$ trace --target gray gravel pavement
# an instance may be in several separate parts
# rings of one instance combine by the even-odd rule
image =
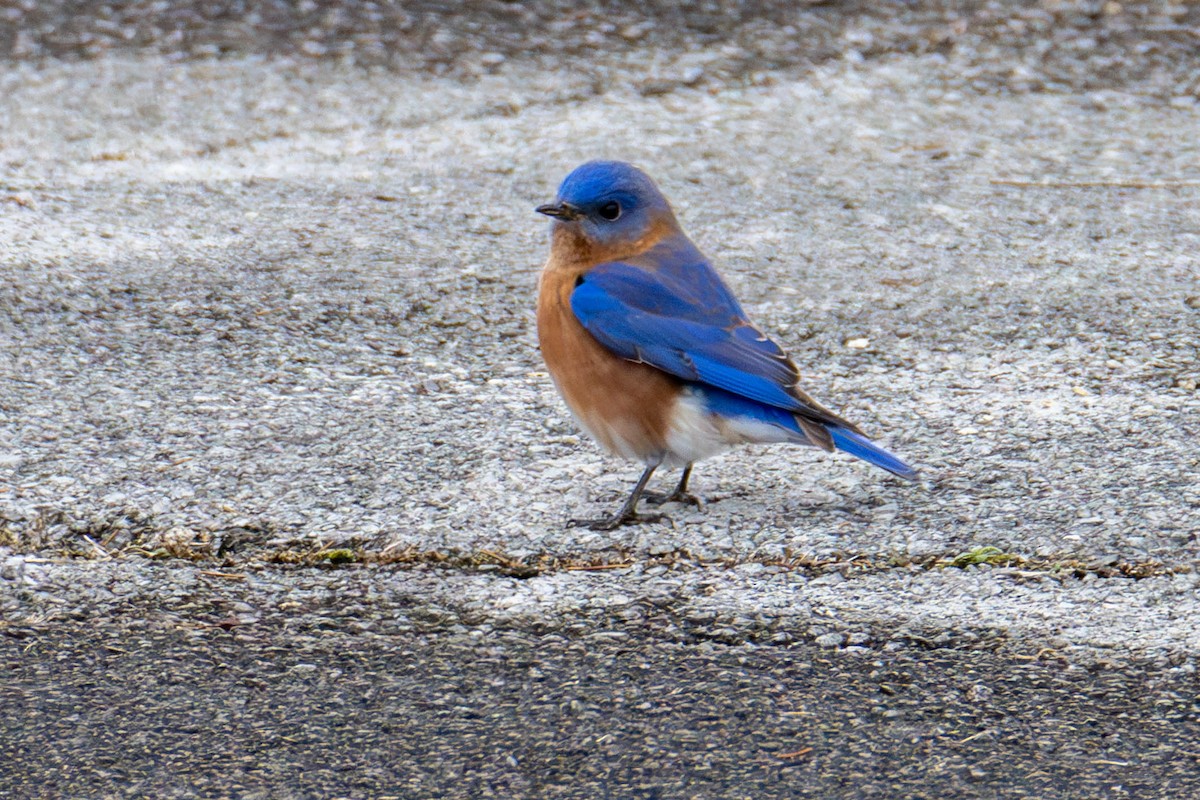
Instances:
[[[62,3],[11,13],[0,41],[0,293],[0,647],[12,680],[0,692],[24,711],[4,721],[30,769],[0,775],[17,796],[89,796],[77,767],[89,763],[96,797],[193,791],[214,796],[710,796],[1017,796],[1155,796],[1155,784],[1195,792],[1196,655],[1200,650],[1200,393],[1200,109],[1186,39],[1197,11],[1124,4],[911,9],[896,19],[857,7],[730,6],[707,21],[652,5],[612,25],[543,7],[509,30],[486,22],[509,4],[483,5],[462,17],[429,10],[406,28],[314,3],[326,32],[255,5],[279,36],[252,37],[243,23],[118,4],[106,15]],[[716,260],[751,314],[794,354],[812,394],[924,469],[925,484],[913,488],[850,459],[783,447],[739,451],[699,465],[693,484],[705,508],[669,507],[673,522],[599,534],[563,526],[616,505],[639,469],[607,458],[575,429],[535,352],[532,302],[546,229],[532,212],[573,165],[594,156],[632,159],[657,177],[693,239]],[[118,731],[195,768],[177,779],[100,740],[121,708]],[[249,729],[329,730],[294,746],[243,750]],[[616,676],[667,716],[661,741],[636,705],[613,704]],[[793,727],[778,693],[829,711],[829,728]],[[913,675],[896,718],[873,673]],[[362,735],[369,719],[406,719],[421,736]],[[488,732],[464,739],[471,717],[437,716],[455,691]],[[220,663],[269,687],[223,690]],[[151,693],[142,677],[173,672],[190,678]],[[573,681],[599,678],[568,717]],[[798,766],[776,762],[789,745],[813,748]],[[549,664],[534,686],[511,660]],[[226,751],[248,759],[231,772],[214,766]],[[660,686],[680,686],[679,705],[659,702]],[[562,725],[574,760],[554,760]],[[61,759],[38,743],[76,742]]]
[[[1200,729],[1193,676],[1186,665],[1098,661],[1085,666],[1004,636],[921,637],[898,631],[855,630],[844,648],[807,641],[767,647],[696,617],[679,620],[674,602],[638,603],[579,615],[565,625],[494,625],[482,617],[458,617],[428,600],[446,589],[503,596],[513,579],[451,576],[441,569],[250,570],[240,581],[173,564],[147,566],[108,562],[93,570],[111,591],[94,609],[7,630],[0,643],[7,797],[528,797],[532,798],[957,797],[1021,798],[1188,797],[1196,795]]]

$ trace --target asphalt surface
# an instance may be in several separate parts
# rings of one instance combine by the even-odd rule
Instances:
[[[4,785],[8,797],[537,797],[541,798],[762,797],[1189,797],[1198,790],[1200,718],[1193,675],[1177,667],[1099,662],[1086,666],[1000,638],[953,642],[860,632],[848,648],[827,648],[808,642],[783,646],[716,640],[711,635],[671,636],[670,607],[646,607],[632,626],[628,615],[593,616],[561,629],[541,632],[455,623],[421,614],[418,597],[399,604],[393,584],[413,577],[388,570],[339,569],[319,579],[249,576],[251,584],[276,583],[278,607],[256,609],[243,581],[215,578],[171,604],[137,599],[109,607],[102,618],[80,613],[32,628],[8,629],[0,644]],[[173,566],[156,567],[163,584],[177,579]]]
[[[0,11],[0,392],[0,795],[16,797],[1200,797],[1196,655],[1200,650],[1200,181],[1194,37],[1200,7],[1106,3],[867,6],[736,3],[675,9],[481,3],[445,8],[250,3],[237,15],[203,4],[15,4]],[[656,176],[694,240],[714,258],[749,311],[801,364],[806,389],[924,470],[913,488],[847,458],[785,448],[746,449],[700,464],[693,482],[704,508],[668,507],[672,521],[600,534],[563,525],[614,508],[639,470],[605,457],[573,427],[537,356],[531,302],[547,240],[533,209],[576,163],[595,156],[632,159]]]

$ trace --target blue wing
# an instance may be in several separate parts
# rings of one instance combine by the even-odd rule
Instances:
[[[795,388],[800,373],[779,346],[750,323],[730,291],[711,266],[690,243],[668,242],[629,262],[604,263],[587,272],[571,296],[571,309],[584,327],[606,348],[626,359],[643,362],[688,381],[707,384],[748,399],[817,419],[848,425]]]
[[[586,330],[611,352],[630,360],[644,363],[698,385],[711,409],[724,415],[751,418],[781,429],[797,441],[807,441],[828,450],[839,449],[900,476],[915,480],[916,472],[897,457],[869,441],[854,425],[830,412],[795,386],[800,374],[781,348],[752,324],[715,270],[682,234],[658,245],[642,255],[623,262],[602,263],[585,274],[571,295],[571,309]]]

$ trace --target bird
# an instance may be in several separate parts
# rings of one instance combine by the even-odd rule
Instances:
[[[562,182],[553,201],[534,210],[551,218],[550,252],[539,278],[536,320],[540,350],[553,382],[580,426],[609,453],[644,465],[644,470],[624,504],[613,515],[595,519],[571,519],[567,525],[610,531],[624,525],[663,520],[664,514],[638,512],[638,501],[700,503],[687,489],[695,462],[744,443],[795,443],[844,452],[908,480],[917,480],[917,470],[867,438],[860,428],[826,408],[799,387],[800,371],[784,350],[749,319],[726,282],[683,231],[669,203],[654,181],[640,168],[622,161],[593,160],[576,167]],[[651,476],[660,467],[683,469],[675,490],[665,495],[645,491]]]

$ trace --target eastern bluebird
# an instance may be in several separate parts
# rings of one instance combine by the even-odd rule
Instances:
[[[667,200],[647,175],[629,163],[593,160],[578,167],[562,182],[555,201],[535,210],[553,218],[550,255],[540,277],[537,322],[541,351],[554,383],[582,427],[610,453],[645,464],[645,469],[624,505],[611,517],[594,520],[573,520],[569,523],[607,531],[628,523],[661,519],[663,515],[639,514],[636,507],[654,470],[660,466],[684,468],[677,488],[668,496],[646,494],[647,502],[698,501],[686,492],[693,463],[742,443],[796,443],[843,451],[907,479],[916,479],[916,471],[902,460],[869,441],[855,425],[826,409],[798,387],[799,371],[781,348],[750,322],[727,285],[681,229]]]

